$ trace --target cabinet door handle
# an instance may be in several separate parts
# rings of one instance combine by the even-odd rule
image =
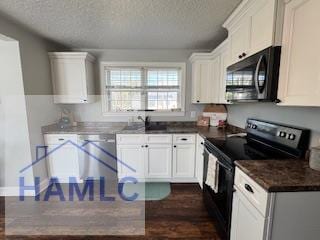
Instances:
[[[242,57],[242,55],[239,55],[239,59],[243,58]]]
[[[199,144],[203,145],[205,143],[202,142]]]
[[[145,145],[140,146],[143,148],[144,146]]]
[[[174,145],[174,149],[175,148],[178,146]]]
[[[242,53],[242,57],[245,57],[247,54],[246,53]]]
[[[148,148],[148,145],[145,145],[146,148]]]
[[[180,140],[185,141],[189,140],[186,138],[181,138]]]
[[[254,192],[251,186],[247,184],[245,184],[245,189],[249,192],[254,193]]]
[[[200,103],[200,101],[198,100],[195,102]]]

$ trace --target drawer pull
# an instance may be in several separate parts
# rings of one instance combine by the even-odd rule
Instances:
[[[57,139],[60,141],[64,141],[66,139],[61,138]]]
[[[181,138],[182,141],[187,141],[189,139],[185,138]]]
[[[247,184],[245,184],[245,189],[249,192],[254,193],[254,192],[251,186]]]

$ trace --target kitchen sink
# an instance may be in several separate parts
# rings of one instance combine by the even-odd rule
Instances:
[[[150,126],[146,126],[146,131],[156,131],[167,130],[167,126],[165,125],[148,125]]]
[[[138,125],[133,125],[127,126],[123,129],[126,130],[130,130],[134,131],[135,130],[139,130],[145,127],[143,126],[145,125],[140,125],[136,124]]]

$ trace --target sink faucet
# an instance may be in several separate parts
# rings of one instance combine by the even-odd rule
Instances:
[[[149,126],[150,124],[150,120],[151,120],[150,116],[146,116],[144,120],[142,116],[138,116],[138,119],[144,122],[145,126]]]

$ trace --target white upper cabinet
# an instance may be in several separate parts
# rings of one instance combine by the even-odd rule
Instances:
[[[278,97],[281,101],[280,105],[313,106],[320,106],[320,70],[319,66],[320,60],[320,30],[319,26],[320,18],[319,10],[320,10],[320,0],[293,0],[285,4],[285,13],[284,28],[282,46],[282,55],[281,59],[279,83]]]
[[[212,59],[211,59],[209,54],[204,55],[203,54],[199,55],[193,55],[192,62],[192,89],[193,87],[192,102],[195,103],[212,103],[214,100],[214,90],[213,69],[214,69],[213,64],[214,64]]]
[[[90,103],[94,102],[95,98],[94,79],[94,68],[93,64],[95,60],[93,56],[88,53],[84,52],[51,52],[49,54],[51,66],[52,79],[53,87],[54,99],[54,103],[70,104],[85,103]]]
[[[225,96],[225,85],[226,69],[230,61],[229,46],[226,41],[219,45],[216,49],[210,53],[194,53],[190,58],[192,65],[192,103],[198,103],[202,104],[207,103],[226,103]]]
[[[231,56],[231,64],[238,62],[268,47],[279,45],[280,43],[282,28],[283,4],[283,0],[244,0],[226,21],[223,26],[229,30],[229,40]]]
[[[244,58],[249,55],[249,47],[250,35],[249,37],[250,31],[250,27],[248,19],[244,19],[239,22],[235,28],[230,31],[230,38],[229,38],[231,57],[231,62],[234,63]]]

